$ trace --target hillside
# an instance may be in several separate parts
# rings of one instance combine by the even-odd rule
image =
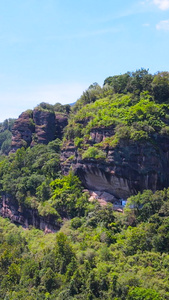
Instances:
[[[71,170],[79,177],[84,187],[88,189],[88,197],[97,199],[102,203],[110,202],[121,209],[122,200],[126,200],[132,195],[142,192],[146,189],[150,189],[154,192],[159,189],[167,188],[169,184],[169,73],[165,72],[150,75],[146,69],[106,78],[102,88],[96,83],[90,86],[73,106],[57,104],[53,105],[42,103],[32,111],[28,110],[20,115],[14,123],[12,130],[12,139],[10,153],[7,157],[1,157],[0,171],[1,181],[1,190],[6,198],[2,215],[10,216],[10,197],[15,204],[12,215],[17,215],[19,208],[25,217],[28,213],[27,209],[35,209],[37,213],[48,216],[52,212],[62,218],[67,215],[67,210],[59,212],[53,195],[54,191],[53,186],[58,186],[61,175],[68,175]],[[33,225],[31,216],[27,224]],[[57,184],[53,183],[58,180]]]
[[[153,76],[143,69],[134,73],[121,75],[106,79],[103,89],[96,84],[92,86],[86,91],[75,105],[67,127],[65,133],[61,159],[63,172],[68,173],[71,166],[80,178],[85,186],[89,189],[97,191],[105,191],[111,194],[117,199],[123,198],[124,199],[145,189],[150,189],[154,191],[169,186],[168,176],[169,164],[168,158],[169,144],[169,88],[165,86],[169,83],[169,76],[166,72]],[[158,94],[161,88],[161,98]]]
[[[11,149],[11,145],[12,131],[13,125],[15,121],[15,119],[6,119],[4,122],[0,123],[0,156],[1,154],[5,154],[7,155]]]
[[[1,134],[8,130],[3,141],[8,147],[3,146],[0,158],[0,216],[5,217],[0,219],[0,275],[2,279],[0,283],[0,299],[41,299],[71,299],[158,300],[169,299],[168,283],[169,239],[168,231],[169,213],[168,209],[169,205],[169,72],[163,72],[152,75],[146,70],[142,69],[137,71],[106,78],[102,88],[96,82],[88,88],[73,106],[57,104],[53,105],[42,103],[34,109],[22,113],[16,121],[6,128],[5,121],[1,126]],[[122,206],[122,200],[127,200],[126,207]],[[8,217],[14,224],[4,219]]]

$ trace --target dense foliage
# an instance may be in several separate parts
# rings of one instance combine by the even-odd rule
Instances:
[[[12,132],[11,134],[12,129],[15,119],[6,119],[4,122],[0,123],[0,154],[8,154],[11,148],[11,142]]]
[[[88,206],[88,195],[84,193],[79,179],[71,172],[66,176],[62,176],[60,170],[60,149],[61,141],[57,139],[45,145],[41,144],[37,145],[32,148],[22,148],[7,156],[2,157],[0,163],[0,189],[1,193],[7,194],[17,201],[19,205],[23,208],[27,207],[37,209],[40,215],[45,216],[50,215],[54,215],[58,223],[60,223],[63,217],[83,216]]]
[[[59,155],[55,150],[59,151],[60,144],[60,140],[55,140],[57,141],[53,141],[47,145],[37,145],[33,148],[28,148],[26,149],[22,148],[17,150],[16,153],[13,153],[6,157],[2,157],[0,164],[0,175],[1,191],[11,194],[14,197],[21,203],[23,202],[26,196],[35,196],[37,192],[43,189],[44,191],[42,198],[45,198],[45,188],[45,184],[50,181],[56,177],[60,169],[59,159]]]
[[[28,207],[37,210],[40,216],[47,216],[52,215],[61,228],[59,232],[45,235],[42,231],[32,228],[26,231],[5,219],[0,218],[0,299],[11,300],[27,299],[32,300],[52,300],[79,299],[92,300],[96,299],[115,300],[169,300],[169,188],[153,193],[150,189],[129,198],[124,213],[113,212],[111,203],[101,207],[97,202],[88,202],[89,195],[84,190],[78,177],[74,175],[72,171],[66,176],[61,175],[60,159],[61,141],[57,139],[45,145],[40,144],[33,147],[19,149],[14,153],[4,156],[10,151],[11,131],[13,124],[13,120],[9,119],[0,124],[0,193],[9,194],[23,209]],[[149,141],[153,143],[156,135],[169,136],[169,72],[162,72],[152,75],[144,69],[133,72],[106,78],[102,88],[96,82],[88,88],[72,108],[68,105],[42,103],[35,109],[69,115],[69,123],[65,130],[64,143],[73,141],[83,159],[106,159],[105,151],[106,147],[114,148],[121,140],[144,141]],[[114,134],[100,143],[92,143],[90,135],[92,128],[112,128]]]
[[[168,122],[169,118],[169,72],[163,72],[153,75],[149,74],[147,70],[143,69],[133,72],[132,72],[117,76],[109,77],[105,80],[103,88],[96,84],[90,86],[88,90],[84,93],[73,108],[73,113],[70,118],[65,134],[65,139],[74,140],[75,146],[80,149],[80,153],[83,153],[83,158],[92,157],[97,159],[97,154],[94,154],[99,150],[101,150],[108,146],[115,147],[122,140],[131,140],[136,141],[145,140],[154,141],[156,134],[165,135],[169,135],[169,126]],[[105,128],[105,127],[114,129],[114,134],[110,137],[105,139],[103,143],[91,145],[90,139],[91,139],[90,133],[93,128]],[[89,152],[83,152],[91,146],[97,148],[97,149],[86,150]]]
[[[26,231],[1,218],[0,233],[1,237],[0,250],[0,274],[1,278],[0,289],[0,299],[40,299],[120,299],[139,299],[156,300],[169,299],[169,291],[168,287],[169,277],[169,237],[168,233],[169,219],[169,189],[158,191],[154,194],[149,190],[130,198],[124,214],[113,213],[111,205],[101,207],[96,203],[90,204],[83,217],[76,217],[66,221],[58,233],[45,235],[36,229]],[[63,187],[65,181],[61,180],[59,184]],[[72,179],[75,185],[76,178]]]
[[[36,108],[36,109],[44,111],[49,111],[54,113],[69,114],[69,113],[71,109],[71,108],[69,104],[63,105],[59,103],[57,103],[53,105],[50,104],[45,102],[43,102],[39,104]]]

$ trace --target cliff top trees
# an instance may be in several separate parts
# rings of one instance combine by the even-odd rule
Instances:
[[[169,72],[160,72],[156,75],[155,75],[152,83],[153,93],[155,100],[161,103],[169,101]]]
[[[138,95],[143,91],[151,91],[152,88],[151,85],[153,79],[153,75],[149,74],[148,70],[141,68],[143,69],[137,70],[134,72],[128,72],[122,75],[117,75],[110,77],[106,78],[104,82],[104,85],[108,84],[109,85],[113,87],[115,93],[125,93],[129,92]]]

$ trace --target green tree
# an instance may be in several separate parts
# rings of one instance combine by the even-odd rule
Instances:
[[[137,287],[135,288],[130,291],[129,292],[127,298],[127,300],[162,300],[162,297],[160,297],[159,293],[152,289],[147,289],[139,287]]]
[[[66,272],[68,267],[68,266],[75,257],[75,254],[73,250],[72,246],[68,240],[66,235],[63,233],[61,232],[57,234],[56,241],[55,249],[56,263],[56,270],[62,274]]]
[[[153,94],[156,101],[160,103],[167,102],[169,101],[169,72],[159,72],[158,74],[154,76],[154,78],[152,82]]]

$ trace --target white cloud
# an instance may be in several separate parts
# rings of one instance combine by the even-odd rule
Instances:
[[[164,11],[169,9],[169,0],[143,0],[145,1],[141,1],[140,4],[146,6],[144,5],[148,6],[146,5],[152,5],[152,4],[157,6],[159,9]]]
[[[163,20],[165,21],[161,21],[156,25],[156,29],[158,30],[162,30],[169,31],[169,20]]]
[[[153,3],[159,7],[159,9],[164,10],[165,10],[169,9],[169,0],[153,0]]]

